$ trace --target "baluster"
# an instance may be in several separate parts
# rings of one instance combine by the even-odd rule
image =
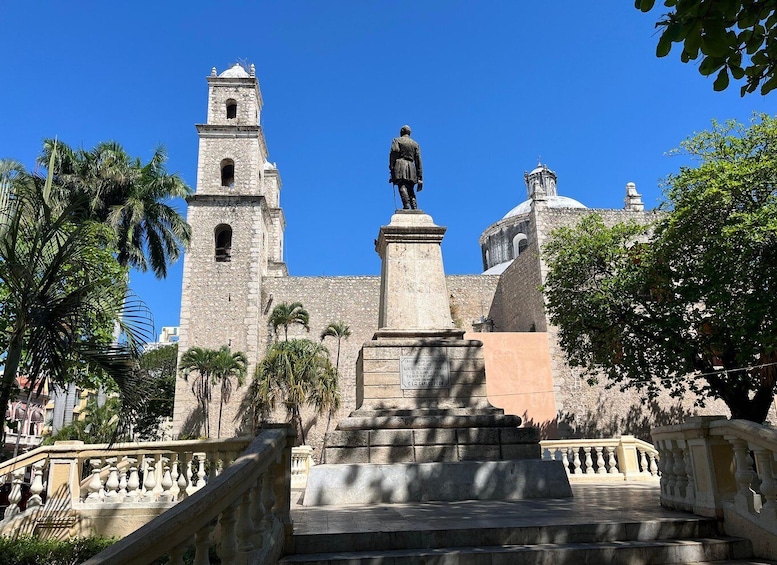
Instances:
[[[570,473],[568,451],[569,448],[562,448],[561,451],[561,457],[562,463],[567,474],[568,476]]]
[[[675,490],[677,478],[674,472],[674,456],[671,449],[671,440],[666,440],[663,445],[663,450],[661,453],[660,459],[662,478],[662,485],[665,485],[664,492],[667,497],[671,498],[675,498]]]
[[[22,498],[22,492],[21,487],[25,472],[24,467],[12,471],[12,486],[8,497],[9,505],[5,510],[4,519],[7,519],[19,513],[20,511],[18,505]]]
[[[237,452],[229,450],[231,451],[226,451],[225,454],[223,462],[223,469],[221,470],[226,470],[233,463],[236,458],[236,453]]]
[[[99,501],[102,488],[102,481],[100,476],[102,460],[100,459],[91,459],[90,464],[92,469],[91,474],[91,478],[87,486],[89,493],[86,500]]]
[[[591,456],[591,446],[584,446],[583,448],[585,460],[585,474],[594,474],[592,457]]]
[[[263,523],[264,512],[262,498],[263,474],[258,480],[251,490],[250,494],[251,498],[251,516],[255,527],[254,544],[257,549],[261,549],[264,543],[263,534],[264,521]]]
[[[263,544],[264,547],[271,547],[274,525],[274,523],[280,519],[276,516],[276,499],[273,487],[274,476],[269,468],[262,478],[262,505],[264,512],[261,528],[263,532],[264,539]]]
[[[178,501],[180,491],[178,486],[179,466],[179,452],[171,452],[169,461],[170,467],[170,476],[172,481],[172,485],[170,489],[171,501]]]
[[[252,541],[255,526],[251,517],[250,498],[250,491],[246,490],[243,495],[239,505],[236,526],[236,532],[238,544],[238,549],[242,552],[247,552],[254,549],[254,545]]]
[[[687,477],[686,496],[686,501],[692,506],[695,501],[695,477],[693,472],[693,468],[690,450],[687,445],[683,455],[684,469],[685,476]]]
[[[727,436],[726,438],[732,446],[734,452],[735,466],[735,478],[738,488],[737,492],[734,498],[736,505],[742,510],[754,512],[754,493],[750,487],[754,474],[751,467],[748,463],[748,445],[746,441],[738,438]]]
[[[608,461],[607,465],[608,465],[610,474],[616,474],[620,472],[616,458],[616,447],[605,447],[608,457]]]
[[[190,480],[191,471],[190,467],[191,463],[192,454],[188,452],[185,452],[179,456],[179,473],[177,481],[179,492],[179,501],[189,496],[189,489],[192,488]]]
[[[646,454],[646,450],[637,448],[637,451],[639,456],[640,474],[645,475],[649,475],[650,473],[648,469],[648,464]]]
[[[206,473],[205,472],[205,453],[197,453],[198,462],[197,481],[196,490],[200,489],[204,486]]]
[[[672,450],[673,454],[673,470],[676,479],[675,494],[676,497],[681,500],[685,499],[688,482],[686,473],[683,453],[683,449],[680,444],[680,440],[676,440],[673,444]]]
[[[754,452],[761,480],[761,494],[762,498],[761,519],[768,519],[773,523],[777,518],[777,481],[775,481],[773,459],[773,455],[771,451],[767,449],[756,447]]]
[[[208,454],[208,459],[210,464],[209,469],[209,473],[208,482],[216,477],[220,474],[219,465],[219,452],[215,450]]]
[[[221,550],[219,554],[222,563],[233,563],[237,554],[238,544],[236,537],[235,528],[236,519],[235,516],[235,509],[237,502],[225,508],[220,517],[221,533]]]
[[[126,499],[127,495],[128,476],[129,466],[128,468],[129,459],[126,455],[122,457],[121,465],[119,469],[119,489],[118,494],[121,499]]]
[[[214,527],[213,523],[209,523],[196,532],[195,537],[195,555],[193,565],[210,565],[209,555],[210,541],[210,534]]]
[[[156,462],[154,457],[145,457],[146,469],[144,476],[143,486],[145,491],[144,496],[144,501],[153,501],[155,497],[154,490],[157,484],[156,475]]]
[[[657,456],[651,452],[648,454],[650,475],[654,477],[658,475],[659,466],[657,460]]]
[[[597,469],[596,474],[605,474],[607,473],[603,456],[603,445],[594,447],[596,454],[596,465]]]
[[[111,458],[106,460],[106,461],[110,463],[108,479],[105,484],[105,496],[109,498],[114,498],[117,496],[119,488],[119,480],[117,462],[117,458]]]
[[[542,460],[552,460],[551,454],[549,448],[545,447],[542,450]],[[296,462],[297,458],[293,452],[292,454],[292,475],[294,472],[294,467],[296,466]]]
[[[572,447],[573,452],[573,456],[574,474],[577,475],[582,474],[580,455],[580,449],[577,447]]]
[[[137,464],[138,460],[133,458],[127,458],[130,464],[129,473],[129,477],[127,483],[127,490],[128,492],[127,497],[132,501],[140,501],[140,483],[139,472]]]
[[[30,488],[31,495],[27,502],[27,507],[28,509],[40,506],[42,505],[42,500],[41,493],[43,492],[44,488],[42,477],[43,475],[43,468],[46,462],[44,459],[36,462],[32,465],[33,479]]]
[[[175,497],[171,490],[175,483],[172,478],[169,460],[165,458],[162,463],[163,467],[163,475],[160,483],[161,489],[160,500],[168,502],[175,502]]]
[[[183,557],[188,549],[192,544],[192,538],[189,538],[188,540],[170,550],[169,554],[169,565],[184,565],[184,561]]]

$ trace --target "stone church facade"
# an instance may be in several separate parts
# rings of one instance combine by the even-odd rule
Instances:
[[[188,201],[187,221],[193,227],[190,248],[185,254],[180,327],[179,354],[194,346],[216,349],[224,345],[248,355],[249,378],[273,338],[267,319],[273,307],[283,302],[300,301],[310,314],[310,333],[290,327],[290,337],[316,338],[329,323],[342,319],[353,333],[341,346],[340,363],[342,406],[338,417],[344,417],[356,408],[356,359],[362,344],[370,340],[378,326],[380,281],[378,276],[290,277],[283,259],[284,216],[280,201],[281,181],[279,169],[270,161],[260,121],[263,100],[253,66],[247,70],[237,64],[219,75],[214,68],[209,78],[207,123],[197,125],[199,148],[196,193]],[[651,424],[673,422],[693,412],[693,398],[678,402],[667,397],[648,405],[635,394],[589,386],[568,365],[557,344],[554,328],[548,324],[540,288],[546,268],[539,251],[554,227],[573,224],[592,211],[580,203],[557,194],[557,176],[546,167],[540,166],[525,175],[528,199],[484,231],[480,239],[484,270],[483,274],[445,277],[454,324],[465,331],[525,335],[532,332],[530,356],[549,360],[548,391],[557,414],[537,419],[529,412],[516,412],[528,422],[541,426],[547,436],[594,437],[628,432],[645,438]],[[177,379],[174,414],[174,433],[186,437],[197,434],[197,403],[188,381]],[[645,211],[634,186],[629,184],[623,210],[595,210],[612,223],[630,218],[650,222],[655,212]],[[246,386],[234,391],[222,417],[222,437],[243,432]],[[302,413],[311,446],[320,445],[324,424],[309,411]],[[508,368],[514,393],[532,389],[537,375]],[[220,405],[218,387],[214,387],[211,407]],[[210,410],[212,420],[219,410]],[[719,404],[711,410],[721,413]]]

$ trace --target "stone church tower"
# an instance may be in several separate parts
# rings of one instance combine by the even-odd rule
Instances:
[[[262,99],[253,64],[248,70],[237,64],[218,75],[214,67],[208,79],[208,100],[207,123],[197,125],[199,145],[196,193],[188,199],[187,220],[192,229],[190,247],[185,254],[180,325],[179,356],[192,346],[216,349],[224,345],[247,354],[249,378],[258,360],[262,317],[260,303],[263,277],[286,276],[287,271],[283,258],[283,232],[285,224],[279,201],[281,181],[277,168],[270,162],[260,119]],[[186,381],[177,378],[174,417],[175,433],[186,432],[185,423],[197,404]],[[232,408],[227,415],[226,407],[221,429],[223,436],[233,436]],[[211,406],[218,406],[218,387],[214,387]],[[211,431],[215,433],[214,410],[211,410]]]

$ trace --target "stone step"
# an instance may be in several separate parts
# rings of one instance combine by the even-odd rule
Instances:
[[[289,551],[295,554],[306,554],[326,552],[332,553],[371,550],[379,551],[486,546],[608,542],[665,540],[683,538],[708,538],[717,536],[716,522],[712,519],[698,518],[679,518],[628,522],[575,523],[566,525],[553,525],[510,527],[468,527],[465,522],[446,529],[435,528],[406,530],[395,529],[391,531],[354,531],[335,533],[294,534]]]
[[[676,540],[616,541],[593,543],[549,543],[530,545],[505,545],[427,549],[377,550],[291,555],[282,558],[278,563],[304,563],[310,565],[339,564],[358,565],[440,564],[451,565],[540,565],[564,563],[597,563],[614,565],[667,564],[694,564],[719,561],[748,559],[752,553],[750,541],[739,538],[697,538]]]

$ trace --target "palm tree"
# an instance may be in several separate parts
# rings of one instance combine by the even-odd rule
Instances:
[[[119,265],[133,267],[141,271],[152,270],[159,279],[167,275],[167,267],[178,259],[189,241],[191,229],[184,219],[167,201],[173,198],[185,198],[193,192],[177,174],[167,174],[165,167],[166,153],[162,147],[158,147],[148,163],[143,164],[139,158],[131,158],[117,142],[102,142],[90,151],[73,149],[60,144],[60,156],[55,161],[51,159],[54,140],[45,140],[42,158],[43,162],[52,162],[56,191],[86,201],[82,217],[108,224],[116,233]]]
[[[342,339],[348,339],[351,335],[350,327],[341,320],[334,322],[332,322],[322,331],[321,336],[322,343],[326,337],[335,337],[337,340],[336,367],[339,374],[339,364],[341,343]]]
[[[321,375],[311,393],[311,404],[314,405],[319,416],[326,414],[327,420],[322,448],[319,457],[319,463],[325,463],[326,437],[330,428],[331,420],[332,416],[339,410],[341,402],[341,397],[339,387],[339,372],[330,364],[327,369]]]
[[[232,353],[227,346],[222,346],[220,350],[215,354],[214,361],[213,374],[216,380],[221,380],[221,390],[217,437],[220,438],[220,434],[222,418],[223,404],[230,401],[232,390],[232,377],[236,379],[238,389],[244,384],[247,371],[247,356],[242,352],[236,352]]]
[[[113,257],[110,231],[101,224],[78,218],[84,202],[75,196],[64,199],[53,187],[51,168],[43,183],[14,162],[0,160],[0,184],[3,194],[0,199],[0,272],[2,299],[0,306],[1,325],[0,338],[5,355],[2,379],[0,383],[0,409],[7,407],[17,374],[21,369],[28,378],[30,387],[37,386],[46,375],[55,387],[71,382],[87,369],[92,375],[96,371],[114,381],[121,392],[124,418],[119,427],[127,424],[133,409],[144,402],[145,388],[137,378],[136,364],[142,344],[153,337],[153,325],[142,304],[125,298],[127,287],[126,269],[119,267]],[[112,337],[115,322],[124,333],[125,338],[116,344]],[[58,152],[53,147],[51,162]]]
[[[288,341],[288,329],[290,325],[297,324],[301,325],[309,332],[309,315],[300,302],[294,302],[290,303],[283,302],[274,307],[269,318],[268,322],[276,336],[276,340],[279,326],[284,328],[284,341]]]
[[[305,434],[300,409],[305,404],[319,407],[318,403],[322,401],[324,389],[334,387],[331,383],[325,386],[322,382],[336,374],[329,361],[327,349],[321,344],[304,338],[273,342],[264,359],[257,366],[254,381],[251,388],[254,403],[262,410],[266,412],[274,409],[279,401],[285,405],[289,419],[297,429],[302,443],[305,444]]]
[[[214,370],[216,369],[216,358],[219,351],[197,347],[191,347],[183,354],[179,363],[179,368],[183,377],[188,383],[190,375],[193,371],[196,375],[191,383],[191,389],[200,407],[203,417],[204,435],[209,438],[209,416],[208,411],[212,386],[215,382]]]

